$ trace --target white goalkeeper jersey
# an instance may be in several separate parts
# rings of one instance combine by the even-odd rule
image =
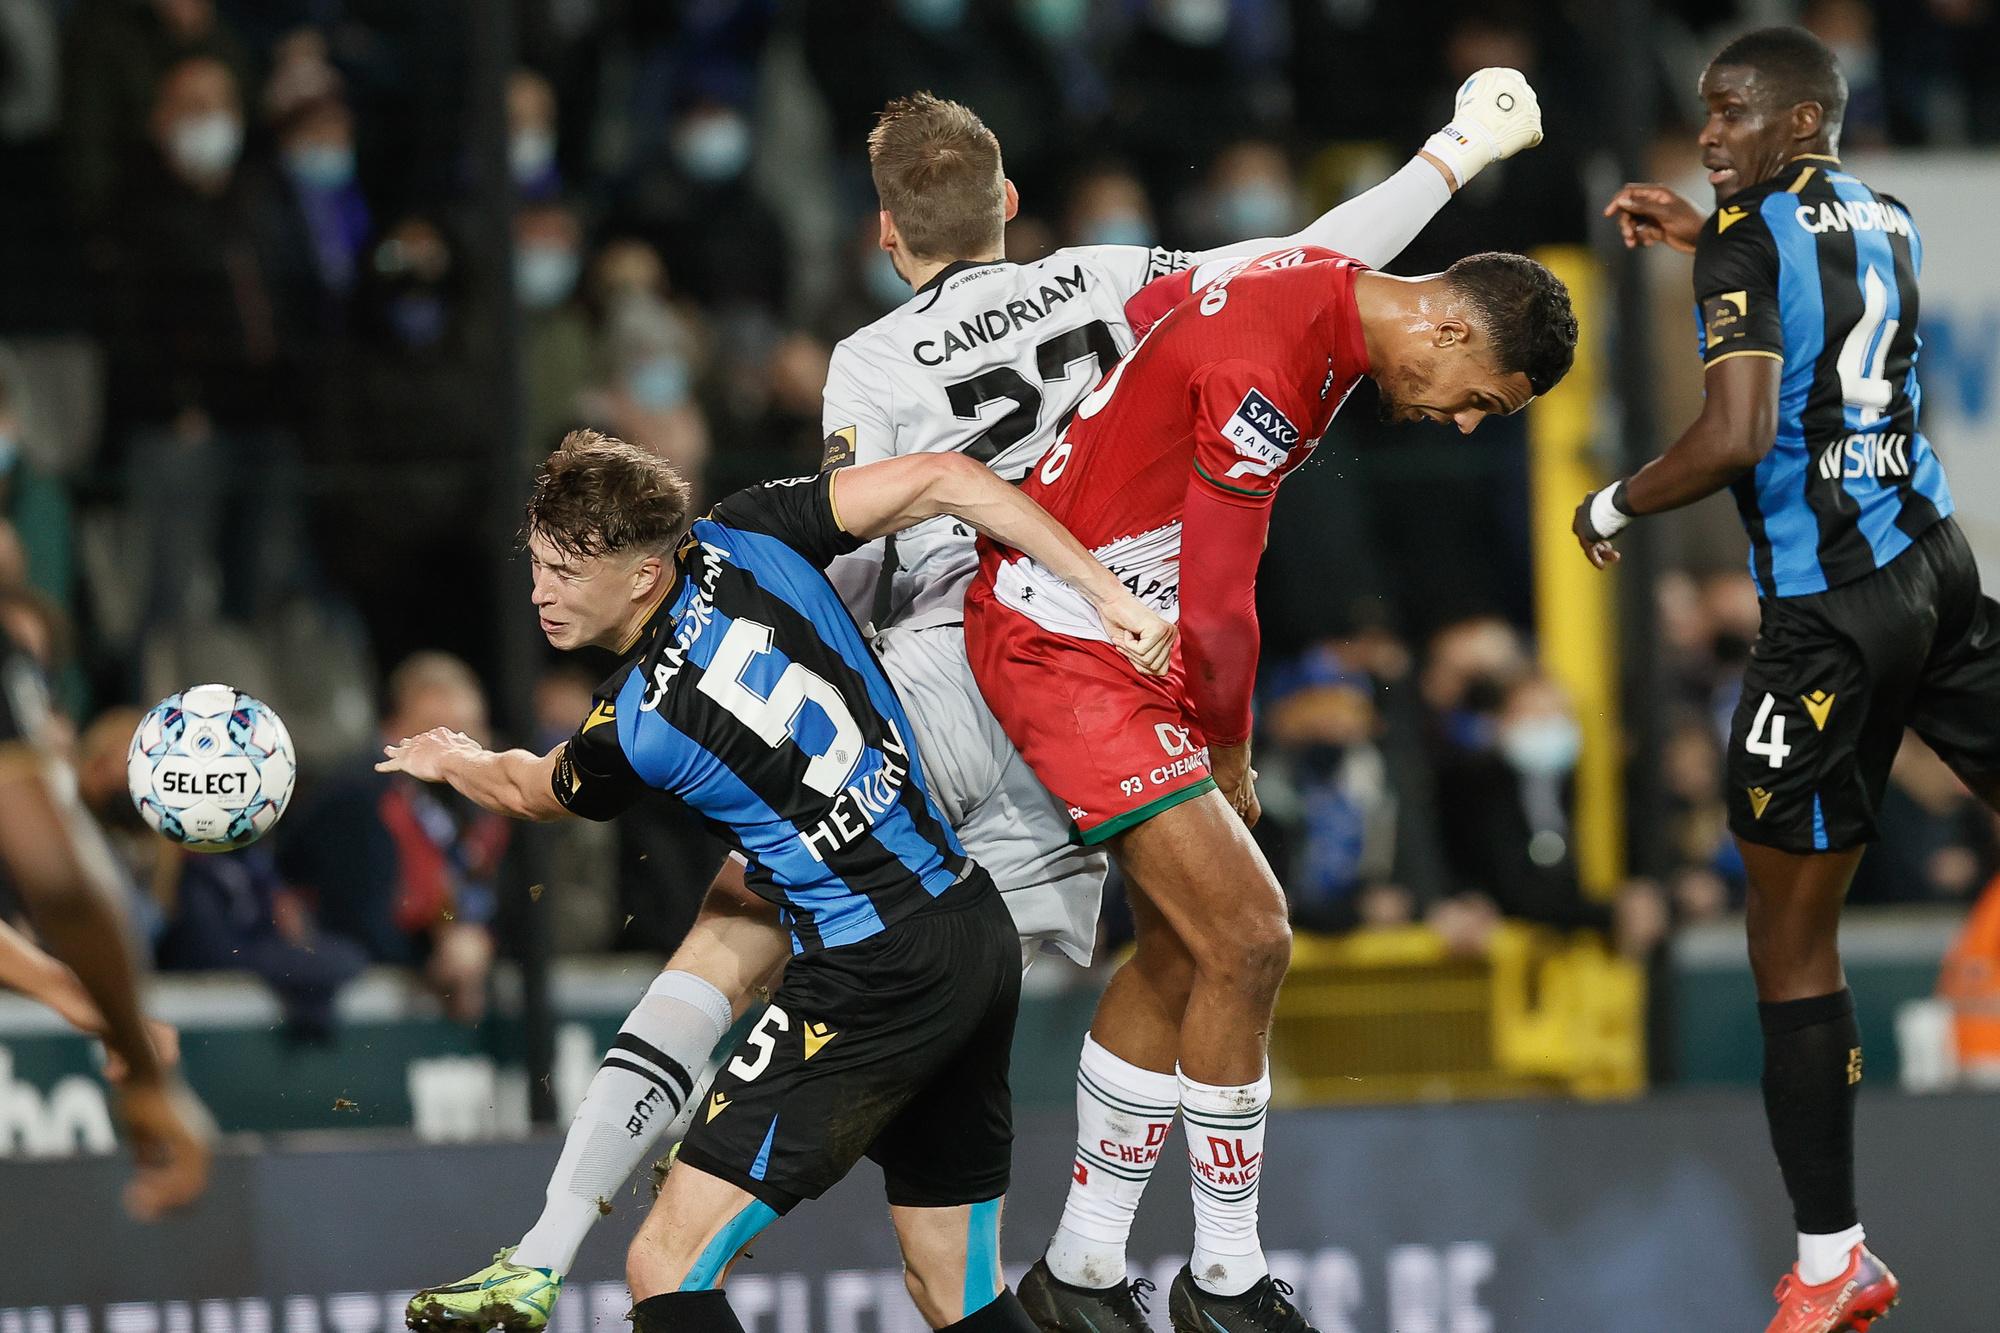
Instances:
[[[1187,267],[1196,257],[1182,250],[1109,245],[1066,248],[1031,264],[961,261],[948,267],[903,305],[842,341],[833,351],[823,401],[826,468],[924,452],[957,451],[987,464],[1002,478],[1016,482],[1039,462],[1079,403],[1135,342],[1126,305],[1152,280]],[[944,515],[837,559],[828,573],[856,620],[879,630],[894,625],[920,627],[961,620],[965,589],[977,566],[974,532]]]

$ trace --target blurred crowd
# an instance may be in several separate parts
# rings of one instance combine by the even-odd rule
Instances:
[[[1492,0],[514,0],[503,121],[470,99],[477,0],[0,0],[0,617],[47,662],[74,728],[88,798],[120,838],[163,967],[247,966],[272,980],[302,1034],[326,1030],[336,989],[369,961],[419,965],[459,1017],[475,1018],[509,925],[497,887],[508,831],[440,793],[372,773],[379,741],[441,724],[488,735],[487,667],[527,591],[500,522],[525,488],[512,460],[587,424],[659,450],[711,495],[818,465],[820,392],[832,343],[908,297],[880,249],[862,141],[883,101],[921,86],[969,102],[997,132],[1024,203],[1006,241],[1020,260],[1077,242],[1196,246],[1290,230],[1395,168],[1447,114],[1458,83],[1485,64],[1521,67],[1541,89],[1548,142],[1478,178],[1394,267],[1426,272],[1474,250],[1586,243],[1614,111],[1603,7]],[[1757,610],[1747,578],[1666,579],[1659,600],[1675,678],[1665,780],[1672,797],[1673,870],[1660,880],[1582,890],[1571,837],[1578,720],[1517,627],[1530,622],[1523,423],[1493,421],[1472,449],[1427,426],[1385,452],[1365,402],[1344,415],[1274,531],[1271,560],[1346,571],[1351,604],[1330,606],[1318,584],[1267,577],[1262,755],[1270,848],[1305,927],[1332,931],[1426,919],[1472,946],[1500,914],[1607,933],[1631,954],[1651,952],[1672,920],[1709,918],[1741,902],[1741,875],[1722,825],[1719,746]],[[1754,21],[1799,17],[1836,47],[1853,82],[1849,143],[1943,144],[2000,140],[2000,84],[1988,77],[2000,11],[1957,0],[1675,0],[1657,18],[1661,143],[1684,163],[1695,73],[1719,35]],[[210,677],[266,698],[292,725],[304,772],[298,806],[266,845],[237,856],[189,859],[138,833],[119,778],[136,705]],[[607,829],[565,828],[551,912],[564,951],[671,945],[714,866],[714,847],[685,820],[661,811]],[[1994,834],[1931,756],[1907,752],[1857,898],[1962,898],[1994,873]],[[510,739],[552,745],[588,709],[589,676],[551,663]],[[512,219],[495,226],[483,164],[504,161]]]
[[[1758,627],[1758,601],[1747,573],[1721,573],[1701,579],[1677,572],[1662,576],[1656,590],[1665,659],[1660,776],[1666,803],[1665,854],[1657,875],[1617,885],[1584,883],[1573,828],[1583,730],[1567,692],[1537,666],[1525,636],[1499,616],[1477,616],[1443,626],[1418,653],[1380,631],[1321,642],[1264,674],[1258,764],[1267,823],[1259,831],[1304,929],[1341,930],[1427,921],[1472,948],[1501,916],[1559,928],[1601,930],[1623,953],[1644,960],[1674,925],[1717,920],[1743,908],[1745,870],[1727,829],[1723,760],[1742,675]],[[2000,874],[2000,823],[1913,734],[1897,758],[1879,817],[1879,839],[1862,862],[1849,900],[1856,905],[1970,905]]]

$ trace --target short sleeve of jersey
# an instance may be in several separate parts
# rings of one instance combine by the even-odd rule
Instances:
[[[823,570],[837,556],[853,551],[863,543],[841,527],[835,507],[833,488],[836,471],[824,471],[816,476],[772,481],[740,491],[720,501],[706,517],[725,526],[775,536]]]
[[[1077,247],[1109,280],[1119,300],[1128,301],[1154,280],[1189,268],[1197,258],[1192,252],[1164,248],[1124,245],[1096,245]]]
[[[620,742],[615,700],[600,698],[574,735],[564,745],[551,779],[554,797],[571,813],[595,821],[610,820],[628,808],[647,787],[633,767]]]
[[[836,345],[829,363],[822,404],[822,428],[825,435],[821,467],[823,472],[858,462],[867,462],[893,456],[895,441],[889,406],[884,400],[890,379],[878,372],[871,376],[862,356],[850,338]]]
[[[1776,243],[1757,205],[1724,205],[1705,223],[1697,241],[1694,270],[1697,324],[1703,361],[1710,364],[1728,356],[1752,353],[1782,357],[1784,345],[1778,286],[1779,263]]]
[[[1197,477],[1221,499],[1239,504],[1258,505],[1267,503],[1275,493],[1282,470],[1293,449],[1302,442],[1301,413],[1291,406],[1275,372],[1244,361],[1219,362],[1203,371],[1196,390],[1194,471]]]

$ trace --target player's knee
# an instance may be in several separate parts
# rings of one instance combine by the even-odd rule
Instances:
[[[643,1227],[629,1245],[626,1254],[626,1274],[628,1286],[635,1302],[678,1289],[688,1266],[685,1261],[677,1263],[657,1236],[650,1236]]]
[[[1833,913],[1774,909],[1768,902],[1748,914],[1747,943],[1752,971],[1761,996],[1791,998],[1821,994],[1838,986],[1839,966],[1837,915]]]
[[[1282,911],[1258,911],[1230,921],[1228,927],[1208,933],[1197,947],[1196,965],[1203,977],[1249,994],[1276,993],[1290,964],[1292,937],[1290,925]]]

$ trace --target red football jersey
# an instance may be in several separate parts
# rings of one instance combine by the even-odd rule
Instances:
[[[1352,291],[1360,263],[1324,250],[1297,249],[1228,265],[1213,275],[1170,274],[1149,285],[1126,306],[1143,339],[1080,405],[1062,437],[1022,484],[1024,490],[1060,520],[1141,598],[1172,619],[1178,611],[1182,513],[1190,485],[1239,506],[1268,506],[1282,478],[1303,462],[1369,363]],[[1094,613],[1081,598],[1020,554],[986,543],[984,564],[998,600],[1059,632],[1102,639]]]

